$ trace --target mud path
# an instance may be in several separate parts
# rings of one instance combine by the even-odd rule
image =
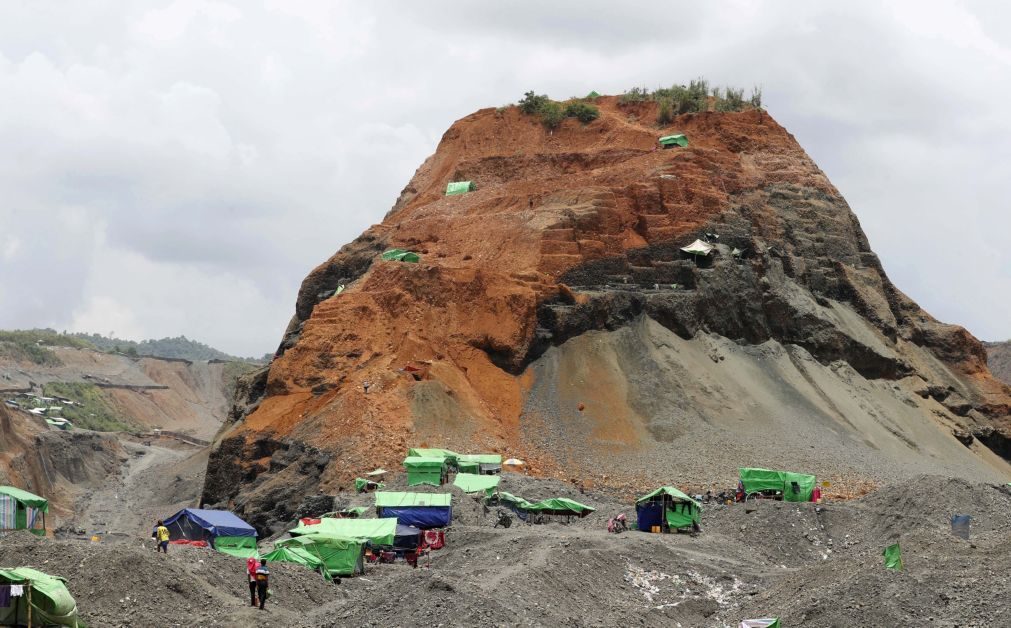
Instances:
[[[75,535],[98,536],[105,542],[148,536],[147,532],[157,519],[167,517],[183,507],[195,505],[199,495],[206,455],[203,449],[132,442],[124,438],[121,444],[130,457],[118,475],[113,475],[100,487],[81,496],[78,501],[78,511],[70,523]]]

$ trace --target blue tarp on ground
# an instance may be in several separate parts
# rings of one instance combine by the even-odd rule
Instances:
[[[452,518],[452,506],[415,506],[413,507],[380,507],[379,516],[384,518],[395,517],[401,525],[415,526],[421,530],[449,526]]]
[[[180,511],[168,519],[164,520],[165,526],[169,529],[172,540],[183,538],[193,540],[203,540],[224,536],[256,537],[257,533],[254,528],[230,511],[189,508]]]
[[[652,526],[659,526],[663,524],[664,516],[664,507],[663,503],[656,503],[646,502],[648,503],[637,504],[636,508],[637,516],[637,528],[641,531],[648,532],[652,532]]]

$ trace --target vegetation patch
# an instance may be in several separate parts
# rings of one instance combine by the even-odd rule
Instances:
[[[56,354],[51,351],[49,347],[60,346],[78,348],[95,348],[84,340],[60,334],[53,330],[39,329],[37,330],[24,330],[0,331],[0,358],[7,358],[15,361],[28,362],[44,366],[58,366],[63,363]]]
[[[599,118],[599,109],[585,98],[574,98],[562,103],[552,100],[546,95],[539,95],[532,91],[527,91],[517,105],[525,115],[535,115],[539,117],[543,125],[550,130],[557,128],[565,118],[574,117],[584,124],[588,124]]]
[[[105,397],[101,389],[92,384],[80,382],[53,382],[42,385],[43,395],[49,397],[62,397],[73,401],[74,405],[64,404],[60,412],[61,416],[72,422],[75,427],[100,431],[132,431],[138,428],[127,419],[123,417]]]

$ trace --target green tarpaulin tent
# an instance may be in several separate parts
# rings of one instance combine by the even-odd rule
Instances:
[[[701,504],[675,487],[669,486],[663,486],[641,497],[636,500],[637,512],[651,504],[652,512],[657,512],[662,505],[663,511],[663,516],[667,523],[670,530],[675,530],[689,526],[700,521],[701,511]]]
[[[498,485],[501,478],[497,475],[485,475],[466,473],[458,473],[454,480],[453,485],[468,493],[484,492],[485,494],[490,496]]]
[[[688,146],[688,138],[683,134],[676,134],[661,137],[658,139],[658,143],[665,148],[676,146],[684,147]]]
[[[408,476],[408,485],[413,486],[423,484],[427,484],[435,486],[440,486],[443,482],[446,470],[446,463],[445,458],[408,456],[403,463]]]
[[[31,585],[31,607],[32,625],[43,626],[65,626],[72,627],[85,626],[78,619],[77,605],[66,586],[64,579],[26,567],[10,569],[0,569],[0,585]],[[0,607],[0,626],[28,625],[28,598],[27,591],[23,596],[10,598],[8,607]]]
[[[595,99],[600,97],[600,94],[594,90],[593,90],[584,98],[589,99]]]
[[[215,549],[220,552],[234,556],[245,558],[254,557],[259,557],[256,537],[248,536],[220,536],[214,538],[213,544]]]
[[[353,538],[370,541],[375,545],[393,546],[396,533],[397,522],[396,518],[378,519],[350,519],[322,518],[319,524],[306,525],[300,524],[288,532],[293,536],[302,536],[308,534]]]
[[[467,193],[476,189],[474,183],[471,181],[461,181],[459,182],[450,182],[447,186],[446,195],[455,195]]]
[[[295,546],[289,547],[277,547],[271,552],[263,556],[269,563],[276,562],[282,562],[299,564],[315,570],[323,565],[321,560],[303,548]]]
[[[778,618],[764,618],[760,619],[756,619],[744,620],[740,623],[739,628],[780,628],[781,624]]]
[[[496,473],[501,471],[502,463],[502,459],[501,455],[493,454],[459,454],[457,457],[457,466],[459,471],[467,473],[485,473],[489,472]]]
[[[364,572],[364,541],[357,539],[314,534],[308,534],[280,541],[274,547],[293,548],[301,548],[321,562],[324,568],[324,573],[327,577],[344,576],[350,576]]]
[[[385,251],[380,257],[385,261],[395,261],[417,263],[420,261],[420,256],[416,253],[396,248]]]
[[[560,497],[543,500],[535,503],[530,504],[523,509],[529,512],[556,515],[573,515],[581,517],[595,511],[595,509],[567,498]]]
[[[48,511],[48,501],[44,498],[24,490],[9,486],[0,486],[0,531],[26,529],[39,536],[45,536],[45,515]]]
[[[507,492],[501,491],[497,494],[499,502],[505,505],[510,505],[522,510],[525,510],[531,503],[522,497],[515,496]]]
[[[451,506],[452,500],[452,495],[448,493],[424,493],[402,492],[375,492],[375,504],[377,508],[390,508],[423,506],[446,507]]]
[[[446,460],[448,464],[456,464],[459,455],[451,450],[436,448],[412,448],[408,450],[407,457],[442,458]]]
[[[883,554],[885,567],[892,570],[901,571],[903,566],[900,547],[899,543],[896,543],[884,549]]]
[[[772,492],[781,493],[784,501],[797,502],[811,501],[817,478],[813,475],[756,468],[740,468],[739,472],[740,482],[746,494],[761,492],[765,493]]]
[[[366,479],[364,478],[354,478],[356,492],[363,492],[367,490],[375,490],[382,489],[385,485],[384,483]]]

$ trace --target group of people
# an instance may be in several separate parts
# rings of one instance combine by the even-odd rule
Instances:
[[[270,595],[269,590],[269,578],[270,574],[266,559],[258,559],[251,557],[247,559],[246,570],[250,595],[251,606],[259,606],[259,610],[264,610],[266,601]],[[167,554],[167,550],[170,539],[170,533],[163,521],[159,520],[152,534],[156,542],[156,552],[163,552]]]

